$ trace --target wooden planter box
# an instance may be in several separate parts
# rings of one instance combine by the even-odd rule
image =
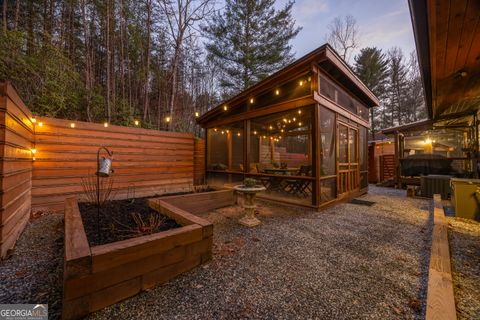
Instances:
[[[165,231],[150,235],[129,239],[108,244],[90,247],[84,229],[76,198],[68,198],[65,203],[65,240],[63,307],[63,319],[76,319],[137,294],[141,291],[165,282],[211,259],[212,255],[213,233],[213,225],[209,222],[175,206],[159,198],[150,200],[149,205],[154,209],[176,220],[182,227]],[[192,199],[187,201],[193,201],[199,196],[205,197],[205,194],[191,194]],[[227,203],[218,200],[214,195],[208,202]],[[230,190],[232,201],[233,203],[233,194]],[[217,195],[225,196],[224,192]]]

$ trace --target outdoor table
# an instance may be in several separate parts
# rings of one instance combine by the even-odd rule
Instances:
[[[296,173],[300,169],[296,168],[264,168],[265,172],[269,174],[288,175],[292,175],[292,173]],[[284,191],[282,184],[283,179],[274,177],[270,177],[270,184],[268,188],[269,191]]]

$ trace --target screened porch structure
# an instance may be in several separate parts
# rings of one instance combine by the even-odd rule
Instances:
[[[356,196],[368,190],[367,154],[367,133],[369,126],[369,109],[378,105],[378,99],[355,75],[347,65],[330,46],[326,44],[299,59],[295,62],[207,112],[196,120],[206,129],[206,171],[207,183],[214,186],[229,187],[240,184],[247,177],[255,179],[267,189],[258,196],[272,200],[317,208],[335,201]]]

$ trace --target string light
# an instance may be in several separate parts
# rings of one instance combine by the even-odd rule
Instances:
[[[36,117],[35,119],[34,117],[30,119],[32,123],[36,123]]]
[[[283,120],[286,124],[288,121],[285,117]]]
[[[34,156],[35,155],[37,151],[34,147],[32,150],[31,148],[31,152]]]
[[[227,128],[226,132],[229,133],[229,130]]]
[[[195,112],[195,117],[199,117],[199,112]]]
[[[70,127],[73,128],[75,128],[76,124],[75,126],[75,123],[70,123]]]
[[[298,114],[301,114],[303,112],[300,110],[298,110]]]
[[[214,128],[214,131],[217,132],[218,131],[217,128]]]
[[[274,128],[271,126],[269,126],[269,129],[272,130]]]
[[[134,123],[137,127],[139,124],[139,120],[134,120]]]
[[[300,80],[299,85],[302,86],[303,86],[303,80]]]
[[[43,125],[43,122],[39,122],[38,125],[40,127],[44,126]]]
[[[293,119],[294,123],[296,120],[296,118],[294,116]]]
[[[225,110],[223,111],[227,111],[228,109],[227,105],[224,105],[223,109]]]
[[[284,131],[284,129],[281,129],[282,134]]]
[[[240,137],[241,135],[240,131],[239,133],[238,131],[237,136]]]
[[[165,119],[165,120],[167,123],[171,121],[171,119],[168,115]]]
[[[275,92],[276,95],[279,95],[280,92],[279,89],[276,89]]]
[[[250,100],[251,105],[252,104],[254,103],[254,99],[252,97]]]
[[[302,126],[302,122],[299,122],[298,125],[301,126]]]
[[[253,134],[256,135],[257,135],[257,131],[254,131]]]
[[[288,120],[288,123],[291,123],[291,120]]]
[[[223,135],[225,133],[222,129],[221,134]]]
[[[266,139],[266,136],[264,134],[263,138]]]
[[[107,128],[108,126],[108,122],[104,122],[104,127]]]

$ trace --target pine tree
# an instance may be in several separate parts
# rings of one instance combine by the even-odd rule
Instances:
[[[385,54],[379,49],[375,47],[368,47],[360,50],[360,53],[355,58],[354,70],[358,76],[369,89],[381,100],[385,97],[388,78],[388,60]],[[379,126],[379,121],[377,118],[378,111],[376,112],[376,108],[371,108],[370,110],[371,126],[372,124],[371,130],[373,134]]]
[[[301,28],[295,26],[295,21],[292,17],[291,12],[293,2],[289,1],[281,10],[274,10],[274,0],[227,0],[224,12],[217,14],[209,25],[204,28],[210,41],[206,46],[210,58],[217,62],[223,77],[220,82],[221,86],[226,89],[228,93],[234,93],[247,88],[293,61],[292,47],[289,43],[299,32]]]

